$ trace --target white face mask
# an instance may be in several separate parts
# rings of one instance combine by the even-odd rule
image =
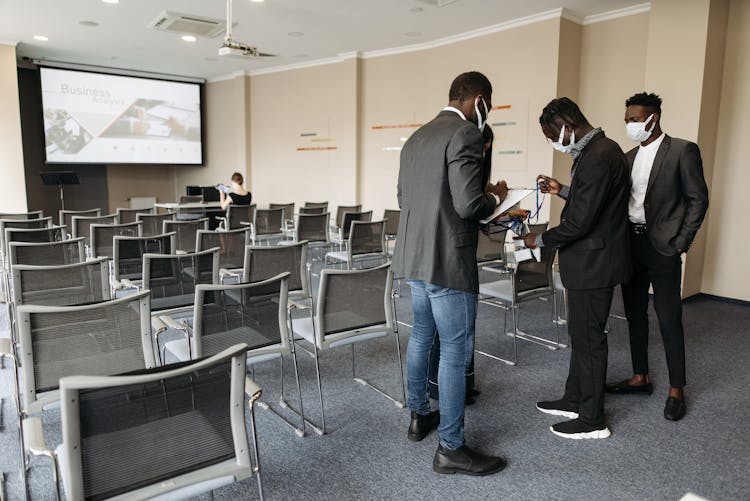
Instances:
[[[477,123],[479,130],[483,131],[486,124],[489,111],[484,99],[478,97],[475,101],[475,110],[477,117]],[[484,107],[485,115],[485,119],[483,119],[478,106],[480,98]]]
[[[558,141],[552,143],[553,148],[563,153],[570,153],[575,144],[575,132],[571,129],[570,139],[569,144],[563,145],[564,136],[565,128],[564,124],[561,129]]]
[[[632,141],[643,142],[649,139],[657,123],[653,122],[649,130],[646,129],[649,122],[653,119],[654,115],[652,114],[643,122],[631,122],[626,124],[626,134]]]

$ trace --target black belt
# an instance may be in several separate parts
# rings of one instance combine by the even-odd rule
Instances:
[[[640,236],[646,233],[647,228],[645,224],[635,223],[630,222],[630,228],[632,233],[638,236]]]

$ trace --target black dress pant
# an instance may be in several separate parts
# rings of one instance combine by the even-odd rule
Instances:
[[[681,389],[686,384],[685,363],[684,332],[682,318],[681,278],[681,256],[677,254],[670,256],[664,256],[655,250],[646,233],[638,235],[631,230],[631,244],[634,273],[628,283],[622,285],[622,289],[625,312],[628,320],[633,371],[637,374],[649,374],[648,352],[649,320],[648,322],[649,285],[653,285],[654,299],[654,306],[658,320],[665,350],[670,382],[670,386]]]
[[[433,343],[429,354],[428,369],[428,389],[430,398],[439,400],[438,373],[440,354],[440,345],[439,336],[436,330],[433,340]],[[474,353],[472,353],[470,363],[465,372],[466,382],[466,386],[467,396],[469,391],[474,389]]]
[[[579,420],[594,427],[604,425],[604,399],[608,349],[605,328],[611,305],[613,294],[613,287],[606,288],[581,290],[568,290],[568,330],[571,343],[571,351],[570,366],[563,399],[579,410]]]

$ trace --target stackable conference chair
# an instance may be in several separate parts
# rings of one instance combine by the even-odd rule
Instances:
[[[149,214],[153,215],[155,213],[155,209],[152,207],[150,208],[142,208],[138,209],[132,208],[117,208],[116,211],[118,218],[119,224],[124,224],[136,222],[138,220],[137,215],[140,214]]]
[[[320,206],[318,207],[300,207],[298,210],[300,215],[319,214],[328,213],[327,206]]]
[[[344,222],[344,213],[349,212],[362,212],[362,207],[360,203],[359,205],[345,206],[341,205],[337,207],[335,223],[332,226],[332,231],[337,232]]]
[[[385,209],[383,219],[386,221],[385,234],[387,249],[389,256],[392,256],[395,247],[395,243],[397,235],[400,218],[400,210]]]
[[[93,224],[118,224],[117,214],[108,214],[110,215],[98,216],[72,216],[72,227],[70,227],[70,234],[72,238],[83,237],[86,248],[90,248],[90,226]]]
[[[253,282],[265,280],[283,273],[289,273],[288,284],[289,299],[299,305],[308,304],[312,296],[309,269],[307,265],[307,254],[308,242],[304,241],[290,245],[284,246],[246,246],[243,269],[242,282]]]
[[[246,345],[237,345],[212,357],[187,364],[114,376],[71,376],[60,380],[62,444],[56,448],[66,500],[99,499],[186,499],[255,476],[258,484],[259,499],[263,499],[254,411],[254,405],[262,391],[246,374]],[[253,450],[251,454],[246,428],[245,394],[249,397],[249,416]]]
[[[259,209],[255,210],[254,217],[250,226],[251,232],[251,239],[254,245],[258,242],[268,242],[269,240],[283,237],[284,209]]]
[[[101,216],[101,208],[93,208],[95,209],[81,210],[63,210],[65,209],[59,211],[59,224],[68,228],[68,230],[72,232],[72,218],[76,216],[95,217]]]
[[[320,434],[326,431],[319,360],[321,352],[351,344],[352,356],[352,375],[355,381],[371,388],[394,403],[400,408],[405,407],[405,390],[399,338],[395,331],[392,297],[392,284],[393,278],[389,262],[378,267],[359,270],[342,270],[324,269],[321,273],[318,296],[309,317],[294,318],[290,315],[293,340],[299,348],[311,353],[315,358],[321,417],[320,425],[313,425],[307,420]],[[401,384],[401,401],[363,379],[357,376],[354,344],[390,336],[394,338],[398,361],[397,373]],[[312,345],[312,352],[300,344],[299,337]]]
[[[329,225],[329,214],[325,212],[320,214],[299,214],[296,220],[292,240],[281,240],[278,245],[292,245],[299,242],[306,241],[310,250],[331,248]],[[320,256],[311,258],[311,260],[319,260]]]
[[[151,291],[152,326],[157,349],[161,356],[161,339],[171,331],[182,331],[184,327],[183,321],[188,323],[192,319],[196,285],[202,284],[219,284],[219,248],[213,248],[201,252],[182,254],[144,254],[143,259],[143,278],[142,289]],[[159,317],[164,314],[164,321]]]
[[[507,233],[507,229],[496,233],[486,233],[480,230],[478,236],[478,242],[476,258],[479,265],[482,265],[482,270],[503,273],[507,272],[505,267],[507,263],[505,244]]]
[[[296,355],[289,338],[287,300],[289,272],[256,282],[228,285],[200,285],[196,287],[194,316],[191,327],[185,326],[184,330],[185,340],[175,340],[164,344],[165,361],[194,359],[213,355],[237,343],[244,343],[248,346],[247,363],[254,367],[255,364],[278,359],[280,363],[280,406],[291,410],[300,420],[299,426],[290,421],[276,409],[268,404],[258,401],[259,405],[279,417],[300,436],[304,435],[305,427]],[[284,387],[284,356],[292,356],[300,410],[295,409],[285,400]]]
[[[195,251],[197,240],[197,231],[202,230],[209,231],[209,222],[208,218],[204,218],[189,221],[171,220],[163,221],[162,233],[176,233],[176,240],[175,247],[177,253],[190,253]]]
[[[326,201],[324,202],[305,202],[304,204],[304,208],[309,209],[324,209],[323,213],[328,211],[328,202]]]
[[[246,224],[253,221],[256,208],[256,204],[244,205],[240,205],[230,204],[227,208],[226,213],[226,217],[216,217],[216,219],[220,221],[223,229],[228,230],[243,228],[243,223]]]
[[[90,235],[89,239],[90,245],[90,255],[93,257],[105,257],[112,258],[114,254],[113,245],[114,237],[119,236],[139,236],[141,232],[141,222],[134,222],[125,224],[94,224],[90,225]]]
[[[505,310],[503,331],[513,338],[513,360],[508,360],[480,350],[475,350],[479,353],[493,359],[512,365],[517,365],[517,338],[555,350],[566,347],[560,342],[559,327],[557,320],[557,300],[552,268],[555,259],[556,249],[549,247],[541,247],[541,260],[538,262],[533,259],[517,263],[513,266],[508,267],[509,273],[502,275],[501,280],[480,284],[479,302],[501,308]],[[552,340],[520,331],[518,327],[520,311],[519,304],[541,298],[550,298],[552,306],[552,316],[556,334],[556,339]],[[512,317],[512,331],[507,331],[507,314],[510,310]]]
[[[67,376],[83,374],[89,376],[112,375],[155,366],[151,337],[149,297],[148,290],[125,298],[76,306],[52,306],[22,305],[17,308],[19,332],[19,360],[15,358],[8,342],[0,350],[0,354],[14,361],[15,369],[22,372],[23,378],[18,378],[14,369],[21,455],[21,476],[26,493],[26,475],[32,456],[47,456],[53,460],[53,475],[56,475],[55,454],[46,446],[40,414],[46,408],[59,400],[58,386],[60,379]]]
[[[205,208],[178,208],[177,211],[176,219],[181,220],[189,220],[200,219],[206,216],[206,212]],[[179,197],[179,204],[196,204],[204,202],[202,195],[189,196],[185,195]]]
[[[0,257],[4,260],[7,258],[8,248],[5,237],[5,229],[42,229],[52,227],[52,217],[39,217],[41,218],[27,219],[0,219]]]
[[[295,203],[288,203],[284,204],[280,203],[269,203],[269,209],[283,209],[283,219],[285,224],[294,224],[295,214]]]
[[[34,305],[65,306],[106,300],[110,298],[107,258],[98,258],[82,262],[60,265],[16,265],[12,266],[13,286],[13,299],[16,307],[27,304]]]
[[[336,231],[336,236],[331,239],[333,243],[340,247],[346,244],[348,240],[352,222],[357,221],[370,222],[372,219],[372,211],[365,211],[363,212],[345,212],[343,216],[342,223],[337,232]]]
[[[218,231],[200,230],[197,232],[196,253],[207,249],[216,248],[220,248],[219,267],[225,270],[235,270],[239,269],[243,266],[244,260],[245,246],[250,243],[250,228],[246,228],[217,232]]]
[[[141,234],[143,236],[153,236],[163,234],[163,222],[174,220],[176,212],[167,212],[158,214],[142,213],[140,212],[136,214],[136,221],[141,222],[142,223]],[[193,246],[188,249],[192,249],[195,247]]]
[[[37,219],[43,217],[43,211],[39,210],[39,211],[26,212],[20,213],[4,213],[0,212],[0,219],[11,220],[18,220]]]
[[[113,277],[116,282],[124,283],[124,287],[138,287],[142,284],[143,272],[143,255],[148,254],[174,254],[176,233],[167,234],[148,236],[114,236],[113,241]]]
[[[385,221],[364,222],[362,221],[352,221],[347,243],[345,251],[333,251],[326,253],[325,259],[326,263],[333,262],[345,263],[348,269],[352,269],[357,261],[362,261],[378,259],[388,259],[385,237]]]
[[[84,262],[86,258],[83,241],[83,238],[77,238],[54,242],[32,243],[34,242],[11,242],[9,248],[9,262],[10,266],[21,264],[28,265],[60,265]]]

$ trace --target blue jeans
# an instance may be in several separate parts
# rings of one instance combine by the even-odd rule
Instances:
[[[464,445],[465,370],[473,354],[477,298],[476,294],[443,287],[413,279],[410,283],[414,316],[414,323],[407,350],[408,404],[411,410],[424,415],[430,412],[428,393],[428,362],[434,334],[437,328],[440,342],[440,356],[438,373],[440,422],[438,432],[441,445],[449,449],[456,449]]]

